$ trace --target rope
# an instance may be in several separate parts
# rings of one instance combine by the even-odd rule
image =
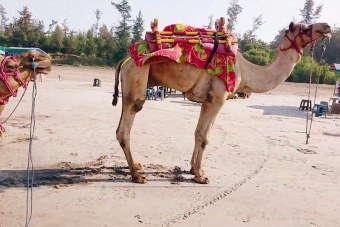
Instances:
[[[29,225],[31,221],[33,210],[33,196],[34,176],[34,169],[32,151],[32,144],[34,136],[35,126],[35,101],[37,93],[37,86],[35,78],[34,79],[32,94],[32,101],[31,116],[30,131],[29,150],[28,154],[27,173],[27,178],[26,209],[26,222],[25,227],[29,227]]]
[[[5,120],[0,123],[1,124],[3,124],[7,122],[8,119],[9,121],[9,119],[13,114],[19,105],[23,98],[26,92],[27,88],[28,87],[26,87],[22,95],[17,104],[13,110]]]
[[[309,109],[307,107],[306,122],[306,143],[307,145],[310,137],[313,120],[313,110],[311,107],[311,111],[309,114]],[[316,97],[318,89],[319,82],[321,71],[320,66],[318,69],[317,81],[314,95],[313,108],[314,108],[316,100]],[[309,79],[309,83],[308,100],[308,104],[310,100],[311,86],[313,73],[313,69],[311,69],[311,71]],[[315,43],[312,43],[310,53],[312,61],[312,66],[314,62],[314,53]],[[325,41],[322,45],[322,50],[320,59],[320,63],[322,63],[324,53],[326,49]],[[310,114],[310,125],[309,122],[309,116]],[[309,129],[308,127],[309,124]]]

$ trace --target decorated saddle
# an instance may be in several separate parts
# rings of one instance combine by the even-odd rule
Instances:
[[[216,30],[198,28],[181,24],[174,24],[167,26],[160,32],[157,27],[158,23],[157,18],[151,24],[152,31],[146,33],[145,40],[136,43],[129,48],[129,52],[138,67],[148,63],[152,64],[154,59],[158,57],[165,57],[173,60],[179,63],[184,63],[191,64],[200,69],[206,69],[210,75],[217,76],[224,81],[228,92],[234,92],[236,78],[235,71],[236,55],[238,50],[237,39],[235,35],[228,32],[224,27],[225,20],[223,17],[215,24]]]

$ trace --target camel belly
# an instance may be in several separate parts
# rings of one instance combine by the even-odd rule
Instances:
[[[192,101],[199,102],[204,102],[207,98],[209,92],[211,88],[211,84],[212,76],[207,73],[205,69],[199,69],[189,64],[180,64],[173,61],[167,61],[169,62],[164,62],[150,65],[149,80],[150,84],[155,85],[160,85],[172,88],[185,93],[187,98]]]

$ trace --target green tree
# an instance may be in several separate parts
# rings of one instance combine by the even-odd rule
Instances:
[[[7,14],[5,9],[0,3],[0,35],[2,31],[3,32],[4,32],[7,25],[8,19],[6,16],[6,14]]]
[[[323,58],[328,64],[339,63],[340,63],[340,54],[339,56],[340,50],[340,28],[333,28],[332,37],[329,41],[329,39],[324,39],[323,41],[319,41],[316,46],[315,49],[315,58],[318,62],[320,58],[321,60],[322,46],[324,44],[326,45],[326,49],[324,55],[323,53]]]
[[[235,27],[237,23],[237,19],[238,15],[242,12],[243,8],[239,5],[238,0],[232,0],[230,3],[230,5],[227,10],[227,29],[230,31],[234,31]]]
[[[314,0],[305,0],[304,7],[303,9],[300,9],[300,14],[302,17],[301,23],[310,24],[315,23],[316,19],[318,19],[320,16],[323,6],[322,4],[315,7],[315,3]]]
[[[203,25],[204,28],[208,29],[212,29],[213,27],[213,14],[212,14],[208,17],[209,21],[207,25]]]
[[[101,18],[102,12],[98,9],[97,9],[93,12],[95,13],[96,21],[96,22],[93,26],[94,36],[97,37],[98,35],[99,27],[99,23]]]
[[[31,32],[28,33],[28,40],[30,41],[28,46],[35,47],[40,47],[40,43],[45,39],[44,24],[42,21],[35,21],[34,19],[33,24],[33,26]]]
[[[86,42],[84,50],[84,53],[89,56],[94,56],[96,55],[96,51],[97,47],[95,42],[92,29],[90,31],[89,29],[87,33],[86,34]]]
[[[65,37],[61,27],[58,25],[57,25],[52,33],[50,38],[51,42],[50,44],[52,52],[61,52],[59,51],[63,48],[64,40]]]
[[[285,34],[287,30],[286,28],[283,28],[279,30],[278,31],[272,42],[270,42],[270,47],[273,49],[275,49],[279,47],[279,46],[282,42],[284,38]]]
[[[52,21],[50,25],[49,23],[49,28],[47,32],[45,33],[47,34],[51,34],[52,31],[54,26],[56,26],[58,23],[58,21],[56,21],[52,19]]]
[[[22,11],[19,11],[20,16],[18,19],[14,19],[14,21],[11,27],[13,33],[11,37],[11,44],[14,46],[35,47],[39,46],[39,41],[42,36],[44,36],[44,30],[43,32],[44,27],[42,22],[38,21],[33,21],[32,18],[32,14],[29,12],[28,7],[25,6]]]
[[[244,47],[248,44],[257,42],[257,37],[255,34],[255,33],[263,24],[262,15],[258,15],[260,16],[253,18],[253,24],[252,28],[248,30],[244,33],[241,42],[240,40],[240,45],[241,51],[243,47]]]
[[[303,57],[299,63],[296,66],[293,71],[291,75],[287,80],[287,81],[294,82],[305,83],[309,83],[310,77],[311,75],[312,77],[312,83],[321,83],[334,84],[335,82],[335,73],[330,71],[328,65],[322,65],[317,62],[309,57]]]
[[[142,36],[144,31],[144,21],[142,16],[141,11],[139,11],[138,16],[133,20],[132,33],[132,38],[131,42],[133,43],[137,43],[135,42],[142,40]]]
[[[111,2],[111,3],[118,11],[121,15],[121,19],[118,26],[115,27],[116,48],[114,57],[114,61],[117,62],[124,57],[127,53],[128,48],[131,44],[131,40],[130,36],[131,30],[131,25],[130,27],[129,23],[131,20],[131,8],[129,5],[127,0],[121,0],[121,2],[119,3]]]
[[[116,48],[116,44],[114,36],[112,30],[109,30],[107,26],[104,23],[99,29],[98,37],[96,41],[97,43],[97,56],[101,57],[106,59],[108,65],[113,65],[114,63],[113,56],[114,58],[114,53]]]
[[[3,45],[8,42],[8,37],[9,39],[7,32],[4,31],[7,29],[7,25],[8,17],[7,19],[6,14],[7,14],[4,7],[0,4],[0,45]]]
[[[245,58],[249,61],[257,65],[266,65],[270,63],[271,62],[274,55],[274,51],[266,44],[263,42],[260,42],[256,43],[251,43],[246,45],[242,53]]]
[[[67,19],[65,19],[62,24],[62,30],[65,38],[67,36],[70,30],[67,24]]]
[[[68,35],[66,36],[65,36],[63,44],[63,53],[71,54],[75,54],[76,53],[77,45],[77,40],[76,35],[74,31],[70,31]]]

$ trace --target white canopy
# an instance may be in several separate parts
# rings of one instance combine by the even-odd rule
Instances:
[[[335,70],[339,70],[340,72],[340,64],[334,64]]]

